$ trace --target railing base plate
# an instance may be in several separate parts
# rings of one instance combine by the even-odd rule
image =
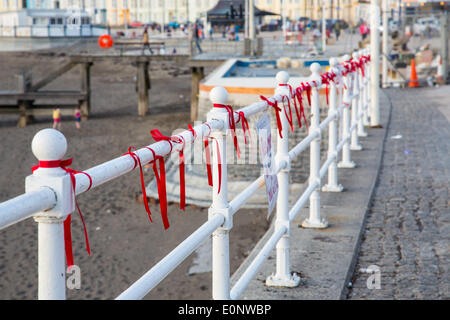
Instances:
[[[322,187],[322,192],[342,192],[344,189],[342,185],[341,184],[337,185],[328,185],[328,184]]]
[[[358,135],[358,137],[367,137],[368,135],[368,133],[366,132],[359,132]]]
[[[296,273],[292,273],[290,277],[290,278],[281,277],[277,277],[277,276],[273,274],[267,278],[265,284],[270,287],[287,287],[291,288],[299,286],[301,279]]]
[[[349,162],[339,162],[338,164],[338,168],[355,168],[356,166],[355,162],[351,161]]]
[[[309,219],[305,219],[302,224],[302,227],[305,228],[322,229],[327,228],[328,226],[328,222],[324,219],[323,219],[319,222],[310,222]]]

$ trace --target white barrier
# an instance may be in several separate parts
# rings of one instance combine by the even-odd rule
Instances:
[[[312,76],[297,90],[292,90],[288,85],[289,75],[285,72],[279,72],[276,79],[278,83],[274,96],[267,101],[261,101],[231,113],[224,108],[214,108],[208,114],[208,121],[178,135],[183,143],[161,141],[135,151],[133,156],[127,154],[82,172],[67,172],[61,161],[67,149],[65,137],[58,131],[51,129],[43,129],[35,135],[32,144],[33,153],[40,162],[40,167],[27,177],[25,194],[0,204],[0,229],[32,216],[39,223],[39,299],[65,299],[65,259],[63,222],[75,209],[75,196],[133,170],[137,164],[136,156],[143,165],[174,152],[178,152],[188,144],[192,144],[197,137],[212,137],[218,141],[212,144],[212,159],[213,175],[212,202],[206,222],[116,299],[141,299],[183,261],[204,240],[212,234],[213,247],[212,276],[213,280],[212,295],[213,299],[238,299],[273,249],[276,247],[276,271],[266,281],[267,286],[292,287],[299,285],[300,278],[290,270],[289,251],[290,224],[308,200],[310,201],[309,217],[302,223],[304,228],[326,228],[328,223],[320,213],[320,191],[341,192],[344,187],[338,183],[338,168],[354,168],[355,164],[351,159],[351,150],[362,150],[358,138],[367,135],[364,128],[370,114],[369,105],[369,57],[366,49],[353,54],[353,59],[349,60],[349,56],[344,56],[340,63],[334,58],[330,59],[330,71],[319,75],[320,66],[316,63],[311,66]],[[233,216],[264,183],[264,175],[258,178],[232,200],[228,201],[227,176],[227,166],[222,159],[226,159],[226,140],[231,115],[236,122],[241,121],[242,113],[246,117],[257,114],[270,108],[270,103],[282,102],[284,97],[292,100],[305,91],[311,92],[311,119],[308,135],[292,149],[288,149],[289,125],[286,113],[280,110],[279,114],[282,126],[282,138],[279,134],[275,159],[279,188],[274,232],[233,288],[230,288],[229,234],[233,228]],[[310,146],[310,171],[309,186],[289,210],[289,174],[292,160]],[[326,83],[329,94],[329,110],[326,118],[320,123],[319,91]],[[210,95],[213,104],[226,105],[228,95],[224,88],[214,88]],[[320,144],[323,131],[329,129],[329,135],[327,159],[321,166],[320,160]],[[328,183],[321,188],[323,178],[328,172]],[[338,163],[338,155],[342,150],[342,161]]]

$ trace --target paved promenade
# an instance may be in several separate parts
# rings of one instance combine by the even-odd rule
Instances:
[[[385,145],[384,155],[378,183],[368,216],[353,281],[353,289],[349,292],[348,299],[449,299],[450,236],[449,184],[450,178],[450,107],[449,102],[450,86],[438,88],[391,90],[385,90],[393,104],[392,116]],[[367,285],[368,273],[363,271],[371,265],[377,265],[380,270],[380,289],[368,290]]]

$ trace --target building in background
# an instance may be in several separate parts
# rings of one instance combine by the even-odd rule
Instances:
[[[185,23],[188,21],[192,22],[199,19],[206,20],[206,12],[216,4],[219,0],[101,0],[106,2],[106,14],[107,24],[112,25],[122,25],[126,23],[130,24],[134,22],[139,22],[145,24],[149,24],[153,23],[160,24],[169,24],[170,22]]]
[[[68,24],[72,21],[77,21],[72,17],[79,17],[79,23],[115,26],[130,25],[137,22],[144,24],[161,24],[194,22],[199,19],[206,23],[206,13],[217,5],[218,0],[0,0],[0,26],[61,25]],[[326,19],[341,19],[346,21],[350,24],[355,25],[362,19],[368,22],[369,14],[370,0],[254,0],[254,5],[264,11],[282,14],[282,2],[289,20],[296,21],[303,16],[314,20],[321,20],[324,13]],[[444,1],[434,0],[389,0],[390,17],[398,16],[408,11],[424,9],[428,8],[431,2],[437,6]],[[264,21],[274,19],[274,16],[267,16]]]

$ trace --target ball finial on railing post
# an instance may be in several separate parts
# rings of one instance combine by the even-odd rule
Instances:
[[[281,71],[276,74],[276,83],[277,83],[275,91],[275,95],[277,95],[286,96],[291,98],[291,94],[288,86],[287,85],[288,82],[290,77],[288,72],[284,71]]]
[[[348,62],[350,60],[350,56],[347,54],[343,56],[344,62]]]
[[[312,63],[310,67],[310,71],[312,72],[311,77],[310,79],[317,82],[317,86],[320,87],[321,83],[321,77],[319,73],[320,69],[321,69],[320,64],[316,63]]]
[[[288,72],[284,71],[281,71],[276,74],[276,78],[277,84],[287,84],[290,78],[290,76]]]
[[[228,93],[226,89],[222,87],[218,86],[219,87],[215,87],[210,91],[209,95],[210,99],[213,104],[226,104],[228,99]]]
[[[57,130],[49,128],[38,131],[33,138],[31,146],[34,156],[40,161],[50,161],[61,160],[64,156],[67,150],[67,141],[63,134]]]
[[[355,59],[359,58],[360,55],[358,51],[355,51],[355,53],[354,51],[352,55],[353,59]]]

